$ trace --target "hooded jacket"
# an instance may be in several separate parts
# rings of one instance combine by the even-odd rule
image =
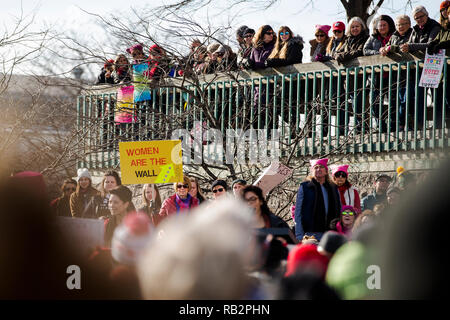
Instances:
[[[304,41],[301,36],[296,36],[288,40],[287,45],[286,59],[280,58],[273,58],[265,60],[265,65],[268,67],[279,67],[298,63],[302,63],[303,54],[302,53]]]

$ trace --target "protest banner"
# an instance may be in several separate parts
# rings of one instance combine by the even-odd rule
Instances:
[[[419,85],[420,87],[431,88],[437,88],[440,82],[442,73],[442,69],[445,62],[445,50],[440,50],[439,53],[432,55],[428,54],[428,50],[427,50],[424,61],[424,65]]]
[[[120,162],[122,184],[168,183],[177,182],[183,182],[182,152],[180,140],[156,140],[154,141],[120,142],[119,144]]]
[[[97,246],[104,246],[104,221],[96,219],[75,218],[67,217],[57,217],[56,221],[58,229],[65,235],[66,235],[77,251],[78,249],[81,254],[88,253]]]
[[[126,86],[118,88],[117,95],[117,101],[115,111],[115,115],[114,119],[116,123],[129,123],[136,122],[135,110],[134,99],[133,93],[134,93],[134,86]]]
[[[270,166],[266,168],[260,177],[255,181],[254,185],[260,187],[262,190],[264,195],[267,195],[271,190],[284,181],[292,175],[293,169],[290,168],[279,162],[272,162]]]
[[[137,64],[133,65],[133,72],[134,94],[134,103],[151,100],[151,94],[149,86],[149,79],[148,75],[149,71],[149,67],[148,63]]]

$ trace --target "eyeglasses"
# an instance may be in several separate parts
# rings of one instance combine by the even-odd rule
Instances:
[[[188,186],[190,185],[186,184],[183,185],[180,184],[178,185],[177,186],[178,189],[183,188],[187,189],[190,187]]]
[[[269,32],[265,32],[265,34],[269,35],[273,35],[275,33],[272,31],[267,31]]]
[[[410,23],[396,23],[396,26],[403,26],[410,25]]]
[[[286,32],[282,32],[278,33],[281,35],[279,36],[288,35],[290,34],[287,30]]]
[[[345,215],[353,216],[354,214],[354,212],[350,211],[344,211],[340,214]]]
[[[340,171],[337,172],[333,175],[338,178],[346,178],[347,176],[348,175],[344,172]]]
[[[217,189],[216,189],[212,191],[213,193],[222,192],[226,189],[222,188],[219,188]]]
[[[246,34],[248,35],[244,35],[244,38],[251,38],[255,35],[251,34]]]
[[[343,30],[334,30],[333,33],[343,33]]]
[[[247,199],[244,200],[247,202],[254,202],[259,198],[255,197],[251,197]]]
[[[323,34],[316,34],[315,36],[319,38],[321,37],[325,37],[327,35]]]
[[[64,191],[76,191],[76,188],[64,188]]]
[[[426,15],[422,15],[420,16],[414,17],[415,20],[419,20],[425,17],[426,17]]]

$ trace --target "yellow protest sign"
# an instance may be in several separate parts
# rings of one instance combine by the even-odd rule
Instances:
[[[154,141],[120,142],[119,147],[122,184],[128,184],[162,183],[183,182],[183,177],[181,140],[156,140]]]

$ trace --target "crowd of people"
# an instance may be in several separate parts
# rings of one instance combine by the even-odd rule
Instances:
[[[215,237],[222,232],[232,232],[236,223],[247,237],[254,235],[253,252],[238,253],[238,261],[247,267],[246,271],[249,278],[242,280],[249,290],[244,294],[235,287],[216,295],[220,300],[238,297],[252,299],[295,298],[307,293],[306,298],[314,298],[311,291],[301,293],[295,290],[307,290],[300,284],[314,280],[321,289],[322,298],[366,298],[367,290],[357,296],[346,294],[341,282],[333,286],[334,277],[328,281],[327,267],[340,247],[348,243],[358,243],[357,236],[367,228],[382,220],[386,211],[396,208],[400,198],[413,188],[417,180],[414,174],[401,167],[397,169],[396,183],[391,187],[392,177],[383,173],[376,175],[373,192],[361,197],[357,188],[350,182],[349,165],[334,165],[328,168],[328,159],[310,160],[310,174],[299,186],[295,203],[291,205],[292,220],[275,215],[269,206],[262,189],[242,179],[237,179],[230,184],[224,180],[214,180],[209,187],[202,186],[197,178],[184,175],[183,182],[173,183],[173,189],[163,200],[157,184],[146,184],[135,190],[136,198],[129,187],[122,185],[119,174],[114,171],[106,171],[97,191],[93,186],[91,176],[87,168],[79,168],[77,179],[67,179],[62,183],[62,196],[50,202],[52,216],[99,219],[104,222],[104,241],[102,247],[91,248],[89,266],[107,265],[110,277],[104,280],[117,289],[125,287],[120,297],[135,299],[145,298],[176,299],[206,298],[191,291],[195,287],[178,288],[173,282],[179,276],[177,268],[187,268],[193,273],[192,265],[181,266],[182,263],[200,264],[191,260],[192,256],[178,257],[174,245],[157,243],[175,241],[178,236],[193,256],[203,254],[195,250],[213,250],[209,248],[201,249],[209,237]],[[209,234],[197,235],[189,240],[182,228],[191,224],[194,219],[206,219],[193,228],[210,228]],[[217,266],[218,262],[213,263],[220,271],[227,267],[226,262],[211,251],[212,256],[226,265]],[[140,255],[149,262],[145,268],[138,264]],[[153,283],[143,284],[139,277],[155,279]],[[235,250],[237,245],[228,243],[223,250]],[[189,248],[190,240],[201,248]],[[165,251],[147,248],[163,246]],[[213,283],[219,283],[219,279],[209,279]],[[158,287],[167,285],[167,292]]]
[[[148,69],[144,74],[148,81],[153,83],[162,77],[188,76],[230,71],[263,69],[269,67],[279,67],[303,62],[304,40],[287,26],[281,26],[276,33],[270,25],[263,25],[256,30],[243,25],[236,31],[236,39],[240,47],[236,53],[230,46],[223,43],[213,42],[208,38],[203,41],[195,39],[191,42],[189,54],[181,58],[167,53],[165,49],[156,44],[149,47],[147,55],[143,45],[137,43],[126,50],[130,56],[131,63],[124,54],[118,55],[115,60],[106,60],[96,83],[123,84],[132,82],[134,78],[133,65],[148,64]],[[411,53],[422,52],[437,53],[441,49],[450,49],[450,42],[447,38],[449,27],[448,11],[450,6],[450,1],[443,1],[440,6],[440,22],[433,20],[424,6],[418,6],[413,9],[411,15],[416,23],[413,27],[412,20],[408,15],[399,15],[394,19],[387,15],[374,17],[371,30],[360,17],[354,17],[346,24],[339,20],[330,25],[320,23],[314,27],[315,38],[310,40],[311,48],[309,55],[312,62],[325,62],[333,60],[341,64],[362,56],[387,56],[398,53]],[[392,107],[396,105],[398,99],[398,116],[392,113],[390,124],[379,116],[385,113],[377,101],[386,97],[389,90],[388,71],[381,74],[377,73],[373,79],[368,79],[365,84],[361,75],[349,79],[338,84],[336,77],[330,89],[327,83],[325,90],[331,89],[331,96],[335,97],[338,91],[341,95],[347,87],[356,118],[356,128],[360,131],[363,99],[361,92],[363,88],[372,88],[373,93],[370,98],[372,116],[380,123],[380,128],[385,132],[388,125],[395,131],[395,118],[398,118],[399,130],[403,131],[406,126],[412,127],[416,118],[419,131],[424,127],[425,98],[427,94],[427,88],[415,87],[419,80],[413,71],[409,74],[404,70],[399,73],[393,72],[391,81],[399,84],[395,94],[389,95]],[[443,109],[449,110],[449,103],[442,107],[444,86],[442,81],[432,98],[437,110],[434,117],[436,128],[441,128]],[[265,89],[254,88],[254,101],[256,105]],[[340,113],[339,123],[343,124],[344,111]],[[445,96],[449,96],[450,92],[445,91]],[[265,117],[263,109],[260,116]]]
[[[392,226],[388,220],[396,217],[399,204],[415,190],[415,185],[428,185],[426,179],[420,181],[410,172],[399,166],[394,185],[390,175],[382,173],[375,177],[373,193],[362,196],[352,182],[349,165],[335,165],[328,167],[328,159],[315,159],[310,161],[310,175],[299,185],[295,204],[291,207],[292,221],[274,214],[262,189],[239,178],[230,184],[224,180],[214,180],[208,188],[203,187],[197,178],[184,177],[182,182],[173,183],[173,191],[163,200],[157,184],[146,184],[136,192],[139,198],[137,202],[130,188],[122,185],[119,174],[114,171],[106,172],[98,189],[94,188],[88,169],[79,169],[77,178],[63,181],[62,196],[50,202],[46,193],[47,188],[42,175],[35,172],[22,172],[14,174],[1,184],[0,201],[2,211],[0,229],[8,240],[2,243],[0,253],[8,263],[2,265],[1,278],[24,268],[28,260],[46,261],[46,266],[36,267],[43,277],[26,276],[20,281],[13,277],[13,282],[1,281],[0,295],[11,298],[51,298],[191,299],[357,299],[376,298],[378,294],[367,287],[367,266],[383,262],[372,259],[372,254],[379,250],[371,244]],[[73,249],[74,244],[64,230],[55,230],[55,220],[59,217],[72,220],[81,218],[103,221],[104,244],[81,253]],[[83,290],[78,293],[65,289],[66,282],[55,276],[55,269],[76,264],[83,270]],[[440,198],[433,203],[436,192],[427,202],[431,208],[449,198]],[[45,286],[39,287],[40,281],[49,281]],[[411,222],[416,213],[411,211]],[[445,178],[444,171],[438,177]],[[423,201],[421,193],[417,201]]]

